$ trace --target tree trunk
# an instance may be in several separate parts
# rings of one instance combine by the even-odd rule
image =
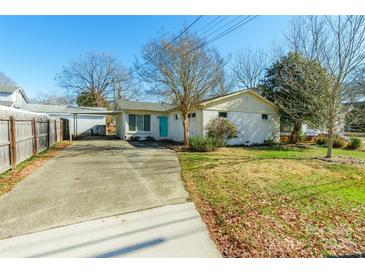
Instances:
[[[328,134],[327,147],[327,151],[326,158],[330,158],[332,157],[333,147],[333,133],[331,130]]]
[[[289,142],[295,144],[293,143],[298,143],[299,141],[300,136],[302,128],[302,122],[298,121],[295,121],[293,124],[293,128],[291,133],[290,135]]]
[[[189,144],[189,121],[187,117],[183,117],[185,118],[182,118],[182,121],[184,133],[184,146],[188,146]]]

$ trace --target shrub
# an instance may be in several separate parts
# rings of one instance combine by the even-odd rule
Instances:
[[[342,148],[346,146],[346,141],[343,137],[336,135],[335,135],[333,139],[333,148]],[[327,143],[328,138],[326,134],[319,134],[314,138],[314,142],[318,145],[326,145]]]
[[[335,136],[333,142],[333,147],[336,148],[342,148],[346,146],[347,145],[347,141],[342,137],[338,136]]]
[[[306,137],[306,135],[305,131],[301,130],[301,131],[298,137],[298,141],[301,142],[305,141]]]
[[[318,145],[326,145],[327,138],[325,134],[320,134],[315,137],[314,138],[314,142]]]
[[[147,141],[155,141],[154,137],[152,136],[148,136],[144,139]]]
[[[360,139],[356,137],[350,137],[350,140],[347,146],[348,149],[360,149],[362,145],[362,143],[361,139]]]
[[[289,141],[289,137],[285,135],[281,135],[280,138],[280,143],[288,143]]]
[[[274,146],[276,143],[277,145],[277,143],[274,138],[269,138],[264,140],[264,145],[269,146]]]
[[[191,151],[200,152],[209,152],[213,151],[216,147],[216,144],[214,139],[210,137],[191,137],[189,141]]]
[[[142,138],[139,136],[130,136],[129,139],[129,141],[137,141],[137,142]]]
[[[206,127],[208,137],[214,139],[215,146],[220,147],[225,146],[226,143],[225,140],[237,137],[238,131],[235,125],[231,122],[225,118],[219,117],[220,118],[211,119],[213,120],[209,121]]]

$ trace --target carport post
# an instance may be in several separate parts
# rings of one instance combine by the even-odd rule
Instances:
[[[71,143],[72,141],[72,136],[70,126],[70,120],[66,120],[69,122],[67,123],[66,121],[66,123],[68,126],[69,140]]]
[[[75,140],[76,136],[76,115],[74,112],[73,126],[73,137]]]

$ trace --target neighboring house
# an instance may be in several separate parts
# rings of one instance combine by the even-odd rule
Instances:
[[[22,108],[23,104],[29,103],[29,100],[22,88],[13,86],[0,86],[0,105],[7,106],[7,107]]]
[[[35,104],[25,104],[22,109],[33,112],[40,113],[45,113],[52,117],[64,118],[69,120],[69,129],[71,134],[75,136],[80,135],[106,135],[106,123],[105,114],[101,114],[107,110],[105,108],[87,107],[79,107],[67,105],[57,105]],[[100,111],[100,115],[96,114]]]
[[[106,135],[106,129],[105,108],[80,107],[65,105],[31,104],[23,89],[21,87],[7,86],[0,86],[0,105],[24,110],[37,113],[46,114],[53,117],[65,118],[69,120],[69,127],[71,135]]]
[[[278,140],[280,131],[280,120],[277,106],[251,90],[244,90],[204,101],[198,108],[189,114],[190,124],[190,137],[195,136],[204,136],[207,123],[212,119],[218,117],[225,117],[237,126],[239,133],[237,138],[227,141],[231,145],[251,145],[264,143],[265,140],[272,138]],[[116,117],[117,127],[117,136],[122,139],[129,139],[133,136],[138,136],[142,139],[149,137],[156,139],[169,139],[179,142],[183,142],[183,128],[181,119],[178,111],[175,105],[159,103],[120,101],[117,107],[121,113]]]

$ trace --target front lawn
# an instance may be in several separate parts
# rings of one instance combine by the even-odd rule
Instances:
[[[210,153],[179,152],[182,169],[182,173],[189,191],[222,254],[228,257],[313,257],[336,256],[358,256],[365,253],[365,165],[333,164],[314,159],[314,157],[325,155],[325,148],[314,147],[310,148],[293,148],[286,150],[267,148],[226,148]],[[334,149],[336,156],[356,157],[365,160],[365,152]]]

